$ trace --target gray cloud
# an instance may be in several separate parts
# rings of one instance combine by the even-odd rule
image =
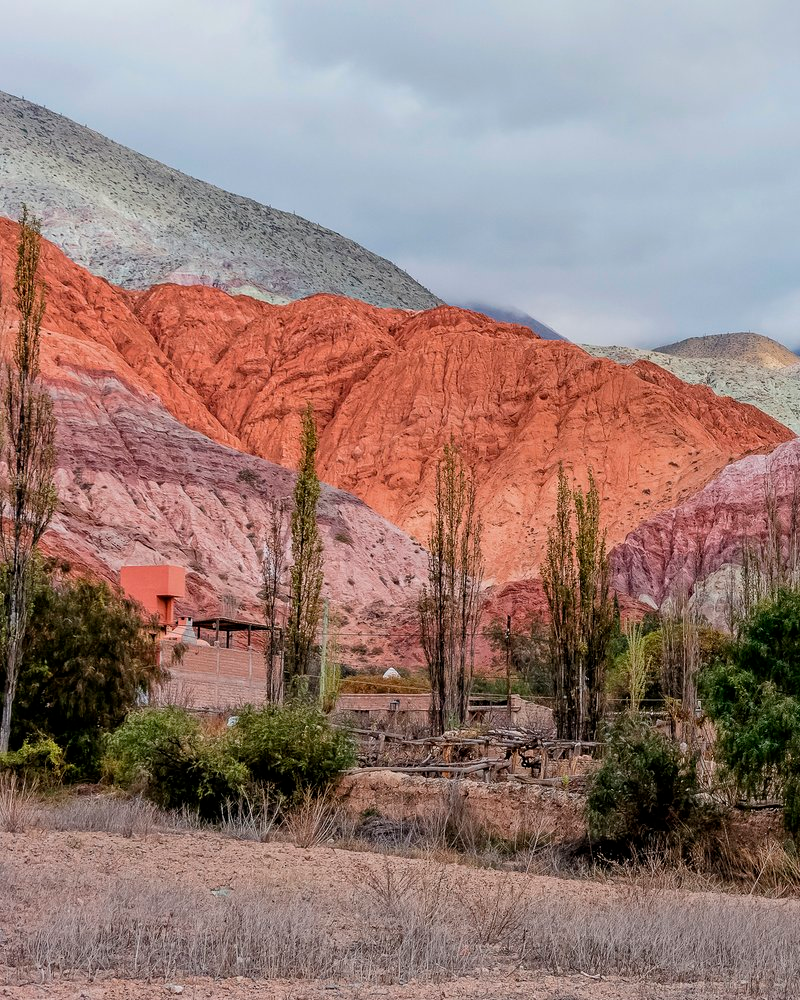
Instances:
[[[796,346],[800,341],[800,249],[797,241],[800,68],[795,53],[800,9],[786,0],[628,3],[624,0],[394,0],[174,0],[170,3],[85,0],[6,0],[0,43],[0,87],[40,102],[191,174],[319,221],[395,260],[445,298],[491,301],[521,308],[574,339],[649,344],[715,331],[755,328]]]

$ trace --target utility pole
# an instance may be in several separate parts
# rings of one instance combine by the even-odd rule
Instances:
[[[321,653],[320,660],[320,672],[319,695],[320,707],[324,709],[326,693],[327,679],[327,652],[328,638],[329,616],[329,599],[325,597],[323,606],[322,627]]]
[[[505,636],[506,654],[506,681],[507,707],[510,721],[512,708],[511,701],[511,617],[509,613],[507,620]]]

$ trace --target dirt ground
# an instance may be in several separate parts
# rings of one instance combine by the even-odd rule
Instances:
[[[90,983],[77,981],[8,987],[0,990],[0,996],[16,1000],[162,1000],[176,994],[175,987],[181,987],[182,1000],[301,1000],[419,1000],[723,1000],[734,995],[728,992],[710,992],[707,985],[660,986],[608,978],[598,982],[575,976],[555,976],[520,971],[499,977],[489,973],[476,977],[465,977],[439,984],[416,984],[382,987],[343,983],[301,984],[284,981],[261,983],[238,980],[212,981],[200,979],[189,979],[173,984],[160,984],[112,979]]]
[[[123,874],[127,881],[147,880],[235,893],[255,885],[294,889],[320,903],[332,935],[346,931],[349,905],[364,883],[366,870],[384,868],[401,870],[431,862],[323,847],[304,850],[285,843],[256,843],[233,840],[211,833],[155,833],[133,839],[105,834],[33,830],[17,834],[0,833],[0,878],[17,880],[17,891],[5,895],[0,930],[2,944],[13,941],[35,922],[43,899],[80,902],[100,892],[107,881]],[[443,982],[411,982],[384,986],[355,982],[323,982],[253,981],[239,977],[217,981],[188,976],[172,982],[149,982],[117,979],[101,973],[93,981],[84,976],[63,981],[35,981],[37,974],[8,968],[0,970],[4,983],[0,995],[15,1000],[46,998],[53,1000],[133,1000],[180,995],[189,1000],[221,997],[231,1000],[298,1000],[337,997],[348,1000],[446,1000],[689,1000],[717,1000],[736,995],[729,989],[716,991],[707,984],[678,985],[571,974],[562,976],[529,971],[507,964]],[[526,891],[535,897],[580,897],[590,903],[618,890],[601,884],[456,866],[466,890],[481,899],[515,879],[527,879]]]
[[[460,795],[477,821],[498,835],[509,839],[522,834],[535,832],[561,840],[582,835],[585,828],[582,816],[583,801],[564,788],[550,788],[506,782],[490,783],[468,779],[448,784],[440,780],[379,770],[360,772],[345,776],[339,786],[337,794],[344,809],[353,816],[372,810],[385,817],[397,820],[428,818],[444,803],[443,793],[449,788]]]

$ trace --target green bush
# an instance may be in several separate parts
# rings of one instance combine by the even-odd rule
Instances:
[[[23,660],[12,720],[12,746],[36,740],[40,734],[47,734],[63,749],[71,778],[95,780],[98,776],[104,735],[119,726],[137,703],[141,694],[164,679],[151,636],[151,624],[143,617],[141,608],[105,582],[74,579],[52,563],[38,563],[33,587],[30,626],[26,634]]]
[[[717,756],[743,796],[758,799],[782,798],[786,830],[800,843],[800,591],[785,589],[758,604],[742,626],[738,638],[721,657],[700,676],[704,707],[718,727]]]
[[[356,758],[350,737],[332,727],[318,709],[300,704],[281,708],[243,709],[236,726],[219,735],[204,729],[197,717],[178,707],[145,709],[132,713],[122,726],[107,738],[104,768],[106,776],[123,787],[138,788],[163,808],[188,807],[207,820],[218,820],[226,804],[241,799],[250,786],[269,787],[271,793],[289,799],[307,790],[316,793],[328,787]]]
[[[45,784],[59,783],[65,774],[65,763],[63,750],[50,737],[41,737],[33,742],[26,740],[18,750],[0,754],[0,771],[11,771],[29,781],[33,780]]]
[[[124,787],[140,786],[147,796],[164,808],[188,807],[205,819],[219,819],[225,803],[239,799],[247,786],[249,775],[248,770],[231,755],[227,735],[217,737],[204,733],[198,719],[182,708],[145,709],[131,714],[123,725],[108,738],[104,760],[104,769],[107,776]]]
[[[280,795],[290,799],[308,788],[313,792],[321,791],[336,780],[343,770],[354,765],[356,758],[353,742],[345,733],[332,727],[324,715],[315,708],[300,703],[283,707],[270,706],[260,709],[247,708],[243,710],[230,734],[232,751],[237,759],[247,767],[254,781],[264,786],[269,786]]]
[[[606,856],[623,856],[645,850],[687,845],[710,817],[707,811],[698,801],[698,784],[695,766],[673,743],[658,733],[641,716],[630,715],[621,717],[608,733],[605,755],[601,766],[590,782],[586,805],[587,827],[593,847]]]

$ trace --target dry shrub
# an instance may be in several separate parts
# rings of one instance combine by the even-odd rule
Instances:
[[[285,817],[284,828],[295,846],[306,849],[327,843],[335,836],[338,826],[338,812],[330,794],[316,795],[307,788]]]
[[[657,979],[743,985],[762,996],[794,998],[800,987],[800,951],[797,947],[796,909],[783,903],[737,897],[650,892],[633,890],[601,899],[545,897],[529,908],[527,933],[516,943],[524,963],[535,966],[596,975],[647,976],[650,981]]]
[[[82,796],[69,796],[42,806],[39,816],[40,825],[46,829],[65,831],[100,832],[128,837],[149,835],[154,829],[175,826],[173,817],[159,809],[152,803],[138,796],[127,796],[115,794],[102,793]]]
[[[270,839],[282,816],[281,801],[272,801],[266,791],[262,790],[252,797],[246,794],[235,803],[227,803],[223,808],[220,832],[224,835],[234,839],[253,841],[264,843]]]
[[[25,779],[21,779],[16,773],[0,773],[0,830],[10,833],[22,832],[36,822],[37,816],[36,786]]]

